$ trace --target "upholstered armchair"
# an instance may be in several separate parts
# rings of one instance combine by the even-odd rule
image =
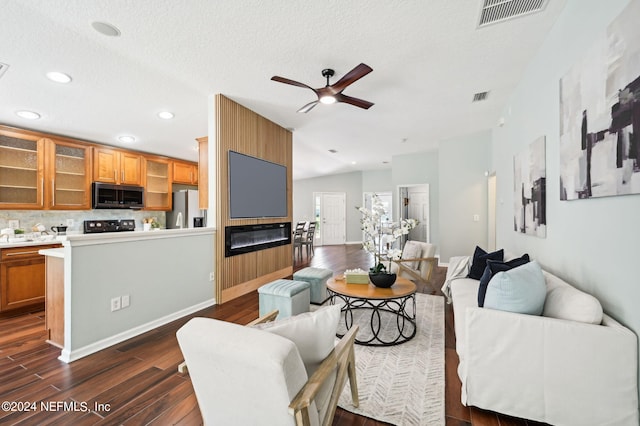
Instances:
[[[391,266],[391,273],[395,273],[399,276],[412,280],[418,280],[429,281],[433,270],[437,267],[438,261],[435,256],[436,246],[428,243],[417,241],[407,241],[404,246],[401,259],[396,261],[392,261]]]
[[[339,397],[349,376],[353,406],[358,406],[358,400],[353,343],[358,327],[354,327],[334,346],[336,330],[340,306],[328,306],[313,312],[303,314],[265,325],[245,326],[207,318],[193,318],[178,331],[177,336],[193,385],[204,423],[211,425],[256,425],[263,424],[286,425],[331,425]]]

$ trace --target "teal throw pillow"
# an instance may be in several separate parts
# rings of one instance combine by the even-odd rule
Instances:
[[[525,253],[522,257],[512,259],[506,262],[487,260],[487,265],[481,278],[478,293],[478,307],[484,307],[484,301],[488,285],[492,277],[499,272],[506,271],[522,265],[530,261],[529,255]]]
[[[521,266],[502,272],[495,274],[489,282],[486,293],[484,303],[485,308],[525,314],[537,315],[541,315],[543,311],[546,294],[546,283],[541,268],[535,260]]]

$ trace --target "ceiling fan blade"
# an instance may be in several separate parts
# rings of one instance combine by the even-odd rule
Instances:
[[[368,109],[375,104],[374,103],[364,100],[357,98],[352,97],[339,93],[334,96],[337,102],[347,103],[364,109]]]
[[[316,100],[307,104],[298,110],[297,112],[302,113],[306,113],[308,112],[316,106],[316,105],[320,102]]]
[[[296,86],[310,89],[314,91],[315,93],[315,90],[309,86],[303,83],[298,82],[293,80],[278,76],[274,76],[270,79],[274,81],[283,83]]]
[[[336,93],[340,93],[348,86],[369,73],[373,71],[373,69],[367,65],[363,63],[361,63],[342,77],[342,78],[331,86]]]

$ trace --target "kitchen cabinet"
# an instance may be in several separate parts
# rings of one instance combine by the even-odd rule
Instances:
[[[44,256],[38,254],[38,250],[56,247],[60,247],[60,244],[25,246],[0,249],[0,312],[4,312],[22,308],[35,307],[45,304],[45,261]]]
[[[73,209],[84,210],[91,208],[91,194],[90,190],[91,180],[91,163],[90,146],[77,143],[66,142],[48,139],[46,144],[45,181],[45,208],[65,210]]]
[[[100,147],[94,147],[93,164],[93,181],[117,184],[135,185],[140,186],[142,183],[142,163],[143,159],[142,155],[129,151]]]
[[[193,163],[178,161],[173,161],[173,183],[185,184],[190,185],[198,185],[198,166]]]
[[[0,209],[44,209],[44,153],[45,139],[34,133],[21,131],[4,126],[0,126]]]
[[[172,201],[171,160],[167,159],[145,156],[145,210],[152,210],[167,211],[172,209]]]

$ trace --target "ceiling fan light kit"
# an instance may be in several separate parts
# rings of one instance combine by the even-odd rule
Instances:
[[[322,69],[322,76],[326,78],[326,86],[321,88],[315,89],[303,83],[277,76],[273,76],[271,80],[282,83],[310,89],[316,94],[317,100],[310,102],[297,111],[306,113],[319,103],[327,104],[340,103],[345,103],[365,109],[369,109],[374,103],[345,95],[342,93],[348,86],[373,71],[368,65],[361,63],[346,74],[334,84],[330,85],[329,80],[336,72],[332,69]]]

